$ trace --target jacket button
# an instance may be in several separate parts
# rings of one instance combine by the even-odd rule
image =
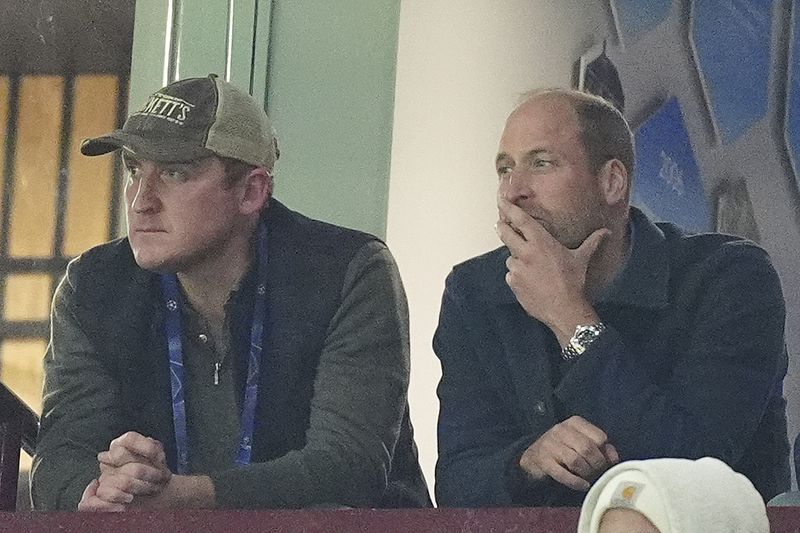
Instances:
[[[538,414],[542,415],[546,414],[547,410],[547,408],[544,402],[540,400],[540,401],[535,402],[534,409]]]

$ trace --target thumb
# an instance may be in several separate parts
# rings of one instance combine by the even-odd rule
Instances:
[[[576,256],[581,259],[584,263],[588,263],[591,258],[594,254],[599,246],[606,237],[612,233],[606,228],[601,228],[596,230],[584,240],[582,244],[576,249]]]

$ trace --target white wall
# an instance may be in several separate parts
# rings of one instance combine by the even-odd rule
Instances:
[[[387,241],[397,260],[408,295],[411,315],[412,371],[410,403],[423,469],[432,490],[436,451],[436,419],[439,407],[435,391],[441,369],[431,347],[445,278],[454,264],[500,245],[492,228],[496,219],[494,157],[503,122],[521,93],[536,86],[569,86],[573,63],[588,47],[608,34],[611,20],[601,0],[402,0],[401,4],[393,142],[387,229]]]

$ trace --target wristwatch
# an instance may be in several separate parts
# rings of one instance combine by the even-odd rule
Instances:
[[[603,323],[599,322],[591,325],[578,325],[568,344],[562,348],[562,357],[566,360],[571,360],[581,355],[589,346],[593,342],[597,339],[606,328]]]

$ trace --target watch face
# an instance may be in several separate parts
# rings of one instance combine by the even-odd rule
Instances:
[[[593,328],[587,327],[582,329],[576,333],[575,337],[580,343],[584,344],[594,339],[599,333]]]
[[[605,326],[601,323],[593,325],[581,326],[576,327],[575,333],[570,340],[567,346],[562,351],[562,356],[566,359],[571,359],[585,352],[588,346],[605,330]]]
[[[605,328],[600,324],[598,325],[578,326],[573,338],[577,343],[581,344],[584,349],[589,344],[595,340]]]

